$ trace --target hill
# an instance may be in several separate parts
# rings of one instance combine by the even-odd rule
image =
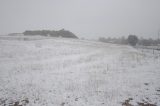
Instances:
[[[40,35],[45,36],[58,37],[71,38],[76,38],[77,40],[78,37],[76,35],[69,31],[63,29],[58,31],[51,30],[53,31],[49,30],[33,30],[35,31],[28,30],[22,33],[25,35]]]

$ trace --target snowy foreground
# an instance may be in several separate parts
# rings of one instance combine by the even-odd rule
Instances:
[[[118,45],[112,44],[108,44],[97,42],[81,40],[71,39],[56,38],[34,37],[0,37],[0,106],[123,106],[160,106],[160,51],[154,51],[154,55],[152,51],[139,49],[135,49],[129,46]]]

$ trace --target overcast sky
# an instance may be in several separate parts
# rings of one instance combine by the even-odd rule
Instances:
[[[160,0],[0,0],[0,34],[6,34],[16,32],[22,32],[26,30],[44,29],[55,30],[59,30],[63,28],[70,31],[74,33],[80,37],[90,38],[94,38],[102,36],[106,37],[111,36],[126,36],[129,34],[135,34],[139,36],[148,37],[157,37],[158,30],[160,30]]]

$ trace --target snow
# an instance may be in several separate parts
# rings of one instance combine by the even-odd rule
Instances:
[[[136,49],[129,46],[103,43],[93,41],[89,41],[74,39],[43,37],[38,36],[34,37],[30,36],[12,36],[2,36],[0,39],[0,106],[9,105],[14,105],[19,102],[17,106],[21,105],[34,106],[121,106],[124,101],[132,97],[130,104],[138,106],[137,102],[146,102],[154,104],[160,106],[160,51],[155,51],[153,54],[152,50]]]

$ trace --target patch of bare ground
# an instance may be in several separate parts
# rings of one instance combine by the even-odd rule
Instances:
[[[148,102],[143,100],[143,102],[137,102],[137,105],[136,106],[158,106],[156,104],[152,104]],[[128,99],[123,102],[122,101],[122,106],[135,106],[133,105],[129,102],[134,99],[130,98]]]
[[[122,106],[133,106],[133,105],[129,103],[129,102],[134,99],[130,98],[128,99],[123,102],[122,101]]]
[[[147,103],[137,102],[138,106],[156,106],[158,105]]]
[[[27,99],[22,100],[18,101],[11,102],[9,103],[10,104],[6,103],[7,99],[3,100],[0,99],[0,105],[5,106],[26,106],[29,102],[29,100]]]

